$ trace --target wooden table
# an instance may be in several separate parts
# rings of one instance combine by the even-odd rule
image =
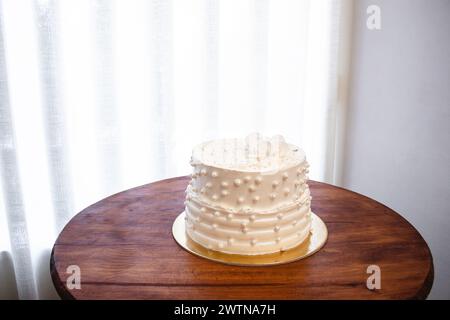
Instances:
[[[188,177],[178,177],[149,184],[121,192],[95,203],[78,214],[69,222],[59,236],[54,246],[50,265],[53,282],[60,296],[65,299],[425,299],[431,289],[433,280],[433,260],[428,246],[416,229],[401,216],[389,208],[365,196],[328,184],[310,181],[313,211],[322,218],[328,227],[329,237],[325,246],[317,253],[303,260],[283,265],[264,267],[244,267],[225,265],[194,256],[180,248],[172,237],[171,230],[172,224],[177,215],[184,210],[184,191],[188,181]],[[381,290],[369,290],[366,285],[368,265],[379,265],[381,272]],[[66,285],[67,269],[71,265],[79,265],[81,272],[81,289],[68,289]]]

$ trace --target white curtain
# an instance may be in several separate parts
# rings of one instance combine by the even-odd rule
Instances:
[[[72,216],[85,207],[112,193],[161,179],[188,174],[190,170],[188,162],[192,146],[209,138],[242,136],[257,130],[265,135],[282,134],[287,140],[304,148],[311,164],[311,179],[334,182],[339,174],[339,156],[345,107],[348,55],[348,33],[351,2],[343,0],[129,0],[125,1],[93,0],[62,1],[42,0],[0,0],[0,170],[1,177],[0,208],[0,298],[57,298],[49,276],[49,258],[52,246],[59,232]]]

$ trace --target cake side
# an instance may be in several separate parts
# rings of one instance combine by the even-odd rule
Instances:
[[[282,207],[298,200],[308,187],[307,184],[308,163],[305,161],[291,167],[272,172],[245,172],[214,167],[198,163],[193,164],[193,171],[192,178],[187,189],[187,194],[198,197],[201,202],[210,203],[228,210],[243,211],[259,210],[262,213],[273,209]]]
[[[310,205],[311,199],[307,182],[308,164],[303,153],[300,149],[277,138],[275,149],[272,140],[261,149],[266,140],[260,142],[254,153],[248,152],[248,147],[244,148],[243,160],[238,157],[231,161],[216,160],[207,149],[208,157],[199,156],[198,148],[194,149],[191,164],[193,168],[192,178],[186,190],[186,230],[190,238],[205,247],[226,253],[252,255],[270,253],[295,247],[306,239],[309,234],[311,221]],[[230,157],[228,148],[218,149],[225,150],[226,156]]]

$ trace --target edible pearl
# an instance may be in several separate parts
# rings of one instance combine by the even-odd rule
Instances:
[[[273,200],[276,198],[276,194],[275,193],[271,193],[273,194],[270,194],[270,199]]]
[[[211,182],[207,182],[205,185],[206,188],[212,188],[212,183]]]
[[[280,221],[283,217],[283,214],[281,213],[280,212],[277,216],[277,217]]]
[[[227,181],[223,181],[222,183],[221,181],[221,187],[226,188],[228,187],[228,182]]]
[[[220,212],[219,211],[215,211],[214,214],[214,216],[218,217],[219,215],[220,217]]]
[[[260,197],[258,196],[254,196],[253,198],[253,202],[258,202],[260,199]]]
[[[240,204],[244,203],[245,200],[244,197],[239,197],[237,200],[238,203]]]
[[[283,173],[283,177],[282,175],[283,180],[287,180],[289,176],[287,172]]]
[[[244,182],[247,183],[251,180],[251,177],[250,176],[246,176],[245,178],[244,176]]]
[[[203,207],[199,210],[203,213],[206,213],[207,209],[204,207]]]
[[[217,171],[213,171],[211,174],[211,175],[213,178],[217,178],[218,176],[218,172]]]
[[[251,215],[249,219],[251,221],[255,221],[256,218],[255,215]]]
[[[256,239],[252,239],[251,241],[251,245],[253,246],[256,245],[257,241]]]
[[[288,188],[286,188],[283,190],[285,195],[287,196],[290,192],[290,189]]]
[[[235,179],[234,181],[234,185],[237,187],[241,185],[242,183],[241,179]]]
[[[277,232],[280,230],[280,225],[279,227],[278,225],[274,227],[274,231]]]
[[[213,200],[218,200],[218,197],[215,193],[212,197]]]
[[[248,190],[250,191],[248,192],[253,192],[257,189],[256,188],[254,185],[250,185],[252,186],[249,186]]]
[[[255,184],[257,184],[257,185],[261,183],[262,182],[262,178],[259,176],[255,178]]]
[[[233,214],[231,213],[230,212],[227,216],[227,219],[230,220],[233,218]]]
[[[226,196],[230,193],[226,190],[222,190],[221,193],[222,196]]]
[[[275,179],[272,183],[272,187],[275,188],[279,185],[279,182],[276,180]]]
[[[204,176],[207,174],[207,170],[205,169],[201,169],[200,174]]]

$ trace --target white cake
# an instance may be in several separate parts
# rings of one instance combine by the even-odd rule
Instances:
[[[186,190],[186,232],[193,241],[209,249],[231,254],[250,255],[259,255],[288,250],[301,244],[309,235],[311,224],[311,214],[310,209],[311,197],[307,182],[308,165],[304,153],[300,148],[286,143],[280,135],[267,139],[257,134],[253,134],[243,139],[229,139],[209,141],[194,147],[191,162],[193,169],[192,178]]]

